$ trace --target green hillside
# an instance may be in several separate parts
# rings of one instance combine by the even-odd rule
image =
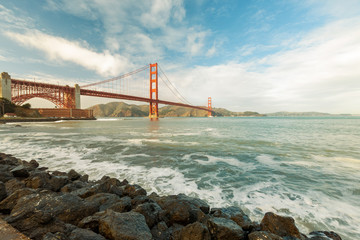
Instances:
[[[147,117],[149,114],[149,105],[141,105],[127,104],[123,102],[112,102],[105,104],[99,104],[88,108],[94,110],[94,116],[99,117]],[[159,117],[207,117],[207,111],[195,109],[176,106],[166,106],[159,108]],[[234,116],[232,117],[241,116],[265,116],[255,112],[232,112],[228,110],[221,108],[214,108],[215,114],[212,116]]]

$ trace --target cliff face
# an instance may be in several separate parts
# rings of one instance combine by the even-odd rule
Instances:
[[[111,103],[95,105],[87,109],[93,109],[95,117],[147,117],[149,114],[149,105],[139,105],[127,104],[123,102],[111,102]],[[159,108],[159,113],[160,117],[207,117],[207,111],[188,108],[181,107],[177,106],[167,106]],[[214,116],[264,116],[256,112],[232,112],[228,110],[221,108],[214,108],[215,113]]]

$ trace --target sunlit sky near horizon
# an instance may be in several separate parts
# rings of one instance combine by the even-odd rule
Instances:
[[[262,113],[282,111],[311,111],[360,114],[360,0],[215,0],[211,1],[201,0],[105,0],[20,0],[12,1],[0,0],[0,71],[9,73],[13,78],[32,79],[52,83],[67,84],[95,82],[124,74],[152,62],[158,62],[169,78],[193,105],[206,105],[208,96],[212,96],[215,107],[223,107],[233,111],[256,111]],[[114,101],[110,99],[95,99],[84,98],[81,103],[83,108],[99,103]],[[40,105],[48,103],[44,100],[34,103]]]

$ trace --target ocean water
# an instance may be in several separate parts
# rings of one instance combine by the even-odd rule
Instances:
[[[252,220],[260,222],[264,214],[269,211],[282,215],[292,216],[300,230],[306,234],[314,230],[332,230],[340,234],[344,240],[360,239],[360,118],[355,117],[321,118],[265,118],[165,118],[154,122],[141,118],[110,118],[93,121],[62,121],[50,123],[17,123],[0,125],[0,152],[8,153],[25,160],[35,159],[42,165],[54,170],[68,171],[74,169],[81,173],[88,173],[91,179],[97,179],[105,175],[127,180],[142,185],[149,193],[154,191],[160,194],[174,194],[183,193],[206,200],[212,207],[239,206],[249,215]]]

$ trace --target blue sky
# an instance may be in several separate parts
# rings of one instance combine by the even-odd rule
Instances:
[[[67,84],[96,82],[123,74],[152,62],[158,62],[176,87],[193,105],[207,105],[207,96],[212,96],[215,107],[223,107],[235,111],[257,111],[263,113],[279,111],[317,111],[335,113],[360,113],[360,1],[356,0],[255,0],[216,0],[212,1],[200,0],[185,1],[179,0],[123,0],[119,1],[111,0],[28,0],[6,1],[0,0],[0,71],[6,71],[14,78],[32,79],[52,83]],[[82,107],[114,100],[104,99],[82,98]],[[48,104],[44,100],[31,102],[39,106]]]

